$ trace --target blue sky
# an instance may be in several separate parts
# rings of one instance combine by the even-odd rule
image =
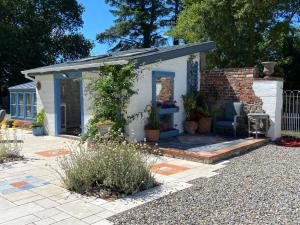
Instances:
[[[104,44],[99,44],[96,40],[96,34],[104,31],[105,29],[110,27],[113,23],[114,18],[110,12],[109,11],[109,5],[105,4],[104,0],[78,0],[84,7],[85,8],[85,12],[83,13],[83,17],[84,25],[81,31],[87,39],[91,40],[94,42],[95,46],[91,53],[91,55],[98,55],[106,52],[109,48],[109,46]]]

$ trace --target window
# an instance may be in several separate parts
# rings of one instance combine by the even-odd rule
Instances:
[[[29,93],[25,93],[26,103],[25,112],[26,112],[25,116],[26,114],[26,118],[32,118],[33,114],[32,113],[32,97],[30,96],[33,96]]]
[[[22,94],[18,94],[18,98],[19,96],[18,101],[18,117],[24,117],[24,95]]]
[[[35,93],[31,94],[33,95],[33,110],[32,114],[33,112],[33,117],[35,117],[37,112],[37,103],[36,94]]]
[[[17,108],[16,110],[17,104],[17,94],[15,93],[11,93],[11,114],[12,116],[16,116]]]

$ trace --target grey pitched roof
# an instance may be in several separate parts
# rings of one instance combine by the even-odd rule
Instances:
[[[11,91],[26,90],[35,90],[36,88],[36,86],[34,82],[27,82],[29,83],[25,83],[14,86],[8,88],[10,92]]]
[[[98,56],[90,57],[82,59],[64,63],[52,65],[24,71],[21,72],[27,76],[34,76],[38,74],[49,73],[54,72],[69,71],[90,69],[97,68],[106,64],[109,65],[117,65],[128,64],[129,62],[136,61],[138,65],[155,63],[161,60],[166,60],[200,52],[206,52],[214,49],[216,45],[211,41],[209,42],[197,43],[177,46],[157,48],[152,48],[138,49],[125,51],[113,52]]]

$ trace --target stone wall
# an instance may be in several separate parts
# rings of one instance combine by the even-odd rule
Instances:
[[[211,70],[206,70],[201,72],[200,92],[204,94],[210,104],[215,105],[222,105],[226,101],[238,101],[244,103],[244,109],[245,113],[254,112],[262,112],[262,100],[256,96],[253,90],[253,85],[254,77],[256,77],[256,70],[253,68],[231,68],[233,69]]]

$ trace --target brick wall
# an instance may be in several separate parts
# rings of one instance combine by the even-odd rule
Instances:
[[[253,90],[253,82],[256,72],[254,68],[231,68],[233,69],[211,70],[202,71],[201,76],[200,91],[207,96],[207,100],[212,104],[217,105],[221,105],[226,101],[238,101],[243,102],[245,106],[244,109],[245,113],[262,111],[262,100],[256,96]]]

